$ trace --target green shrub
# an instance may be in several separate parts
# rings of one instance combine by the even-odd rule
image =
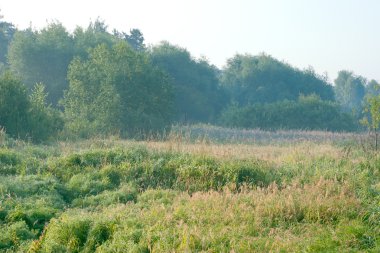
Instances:
[[[146,190],[138,196],[137,202],[139,206],[145,207],[149,208],[152,204],[156,204],[171,205],[173,202],[175,197],[179,195],[179,192],[171,190]]]
[[[106,178],[101,177],[100,173],[88,173],[84,174],[77,174],[71,177],[71,178],[67,184],[67,188],[70,192],[74,198],[80,197],[84,197],[88,195],[96,195],[105,190],[113,189],[115,186]]]
[[[223,112],[220,118],[221,125],[229,127],[246,128],[266,130],[300,129],[303,130],[324,130],[337,132],[348,131],[355,131],[360,128],[352,116],[346,113],[342,112],[339,105],[330,101],[321,101],[318,97],[314,96],[305,97],[301,96],[298,101],[285,101],[268,104],[262,104],[248,105],[240,108],[236,105],[232,105]]]
[[[5,226],[0,224],[0,251],[6,249],[16,246],[17,246],[23,241],[34,239],[36,238],[36,235],[28,228],[27,224],[23,221],[17,221],[19,222],[10,223],[5,225]]]
[[[16,153],[12,151],[4,149],[0,149],[0,175],[16,175],[19,167],[22,163],[20,156]]]
[[[127,163],[121,165],[121,169],[124,173],[124,179],[127,182],[131,182],[135,184],[142,190],[150,188],[170,188],[175,183],[176,175],[175,168],[167,166],[165,161],[159,159],[158,161],[147,159],[146,161],[132,165]]]
[[[54,217],[56,213],[61,211],[50,206],[33,205],[35,206],[27,205],[22,206],[17,206],[12,210],[9,211],[6,217],[6,221],[11,223],[14,222],[23,221],[27,224],[30,229],[34,229],[38,233],[42,232],[44,227],[50,220],[50,219]]]
[[[46,99],[48,95],[45,91],[45,86],[40,83],[34,86],[32,93],[29,97],[30,105],[29,114],[29,133],[31,137],[34,142],[42,142],[47,141],[52,138],[56,137],[59,131],[63,129],[64,122],[61,116],[61,112],[51,106],[47,104]]]
[[[78,207],[82,208],[91,207],[95,208],[98,207],[104,207],[108,206],[112,204],[125,203],[131,201],[135,202],[137,200],[137,196],[138,192],[137,192],[136,188],[130,185],[122,185],[118,190],[114,191],[105,191],[97,195],[78,198],[73,200],[72,205],[74,207]]]
[[[109,165],[118,165],[124,162],[129,160],[136,161],[136,159],[141,160],[146,156],[147,151],[145,150],[139,151],[139,149],[135,150],[136,149],[126,150],[127,151],[119,150],[95,150],[79,153],[70,154],[66,157],[61,158],[54,160],[50,162],[48,171],[50,172],[59,179],[65,182],[69,181],[71,177],[77,174],[85,172],[89,172],[98,171],[102,167]]]
[[[46,104],[46,97],[47,95],[44,90],[44,86],[40,84],[36,85],[35,88],[30,96],[28,96],[26,87],[21,81],[21,80],[15,77],[9,72],[8,72],[0,76],[0,128],[5,128],[6,133],[15,138],[30,139],[36,142],[46,141],[50,138],[55,137],[62,128],[63,124],[59,111],[51,107]]]
[[[117,225],[115,221],[101,221],[97,222],[94,222],[91,227],[88,234],[86,243],[84,246],[84,252],[95,252],[96,249],[111,237]]]
[[[22,84],[21,80],[15,77],[9,72],[8,72],[0,76],[0,124],[1,128],[5,128],[6,133],[15,138],[27,138],[28,134],[29,126],[28,111],[30,107],[30,102],[28,98],[27,91],[26,87]]]
[[[47,226],[46,234],[44,238],[44,242],[40,252],[81,252],[87,240],[88,235],[90,230],[92,221],[89,216],[76,217],[74,218],[67,214],[62,216],[58,219],[52,219],[48,227]]]
[[[28,176],[0,176],[0,195],[5,194],[12,196],[20,197],[22,198],[34,195],[48,195],[51,193],[57,193],[57,189],[62,186],[54,177],[48,176],[26,175]]]

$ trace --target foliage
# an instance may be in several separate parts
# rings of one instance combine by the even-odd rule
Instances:
[[[379,90],[380,85],[376,80],[372,80],[370,81],[369,81],[365,87],[365,92],[366,96],[370,96],[373,95],[375,96],[380,95],[380,88]]]
[[[144,38],[142,32],[138,29],[131,29],[130,32],[130,34],[123,32],[114,31],[114,36],[115,36],[128,42],[128,43],[134,50],[139,51],[143,51],[147,48],[146,47],[144,43]]]
[[[260,103],[275,103],[286,100],[296,101],[301,94],[306,96],[315,94],[323,100],[333,101],[335,96],[345,112],[354,114],[355,118],[359,119],[364,94],[373,94],[377,82],[373,80],[366,85],[366,80],[347,71],[341,71],[333,89],[324,76],[317,75],[312,68],[302,71],[265,54],[256,56],[246,55],[237,55],[228,60],[226,67],[222,71],[210,64],[205,58],[195,59],[186,49],[164,42],[147,50],[142,32],[138,29],[131,29],[129,33],[114,30],[112,34],[107,31],[108,27],[103,20],[97,19],[85,28],[78,27],[70,34],[60,22],[51,23],[39,31],[31,29],[17,31],[12,25],[2,21],[4,37],[8,50],[9,68],[21,78],[31,93],[35,83],[44,83],[47,95],[45,104],[65,111],[65,122],[67,126],[64,136],[73,138],[100,135],[118,135],[138,138],[159,132],[173,122],[182,123],[217,123],[222,111],[230,104],[235,104],[240,107],[251,106]],[[50,118],[55,118],[56,126],[62,125],[57,117],[57,113],[47,109]],[[8,65],[0,60],[0,72],[4,72]],[[312,126],[311,129],[320,129],[320,126]],[[41,129],[40,133],[47,132]],[[40,139],[49,139],[41,136]]]
[[[104,21],[98,19],[94,20],[96,21],[90,23],[87,28],[78,27],[74,30],[73,34],[74,46],[74,56],[78,56],[84,58],[88,57],[88,51],[93,48],[99,45],[104,44],[110,46],[120,40],[112,35],[107,31],[107,26]]]
[[[378,96],[372,96],[367,98],[367,105],[365,108],[365,112],[369,114],[362,122],[365,125],[372,131],[376,131],[379,129],[380,125],[380,97]]]
[[[364,78],[360,76],[356,76],[353,72],[345,71],[343,70],[338,73],[338,77],[334,81],[335,84],[334,89],[336,98],[346,112],[352,113],[358,117],[362,110],[362,104],[365,94],[365,86],[366,82]]]
[[[325,78],[317,75],[312,69],[301,71],[285,63],[279,61],[268,55],[263,54],[258,56],[244,55],[237,55],[227,61],[227,65],[224,69],[221,78],[221,83],[228,91],[231,95],[232,101],[236,103],[240,106],[244,106],[259,103],[271,103],[286,100],[297,100],[300,94],[308,95],[317,94],[323,100],[334,100],[334,94],[331,86],[326,82]]]
[[[30,28],[26,30],[16,32],[9,48],[8,57],[11,70],[21,76],[25,84],[30,90],[37,83],[45,83],[48,94],[48,104],[58,105],[58,100],[62,97],[64,91],[67,87],[67,83],[66,78],[68,65],[73,57],[73,39],[62,24],[58,23],[52,23],[40,31],[34,31]]]
[[[8,47],[13,38],[14,35],[16,31],[16,29],[12,23],[6,22],[1,20],[2,18],[1,14],[0,16],[0,63],[4,63],[3,64],[7,63],[7,58],[6,56],[8,51]]]
[[[171,79],[174,87],[175,103],[176,113],[175,120],[181,122],[189,123],[190,122],[213,122],[216,118],[227,100],[226,95],[219,86],[217,77],[218,71],[215,66],[210,65],[206,60],[202,59],[198,60],[194,59],[186,49],[171,45],[167,42],[164,42],[159,45],[152,48],[151,53],[152,62],[167,72]]]
[[[30,135],[34,141],[45,141],[58,135],[59,131],[63,129],[63,125],[64,123],[59,111],[46,104],[48,95],[45,91],[45,85],[41,84],[36,84],[30,96],[30,101],[31,107],[29,111],[29,121]]]
[[[299,101],[285,101],[268,104],[257,104],[249,106],[241,107],[233,105],[223,112],[220,119],[221,124],[228,127],[251,128],[256,128],[270,130],[292,129],[315,130],[342,131],[355,131],[357,128],[355,121],[350,115],[341,112],[339,105],[329,101],[323,101],[315,96],[300,96]]]
[[[47,95],[44,90],[44,86],[41,84],[36,85],[35,88],[30,96],[27,95],[26,88],[19,79],[15,78],[9,71],[0,77],[0,124],[11,137],[17,138],[30,139],[36,142],[46,141],[50,138],[56,136],[58,132],[62,127],[63,123],[61,118],[59,112],[47,105],[45,100]]]
[[[145,133],[161,131],[171,122],[172,98],[171,88],[165,75],[158,69],[152,65],[144,54],[136,52],[125,42],[121,42],[110,48],[103,44],[91,50],[88,59],[81,59],[77,58],[71,63],[68,76],[70,87],[65,96],[63,103],[68,130],[83,137],[98,135],[117,134],[133,136],[140,132]]]
[[[380,95],[373,95],[373,93],[366,96],[366,102],[364,108],[364,117],[361,121],[361,123],[367,127],[370,133],[372,132],[374,133],[375,145],[375,150],[379,149],[378,148],[378,132],[380,125]],[[373,88],[376,90],[380,89],[379,88],[378,84],[374,84],[377,85]]]
[[[91,23],[86,29],[79,27],[74,30],[73,34],[70,34],[62,24],[58,22],[48,24],[48,26],[39,31],[35,31],[30,28],[25,30],[16,32],[9,48],[8,55],[10,66],[13,71],[21,76],[25,84],[31,90],[36,83],[44,83],[48,94],[47,101],[54,106],[57,106],[59,101],[63,96],[64,90],[68,89],[67,74],[69,65],[75,56],[87,57],[88,50],[101,44],[111,45],[120,40],[107,32],[107,27],[103,21],[97,20]]]
[[[0,77],[0,126],[3,127],[10,136],[15,137],[26,138],[28,135],[28,113],[30,106],[30,102],[28,99],[26,88],[19,79],[12,76],[11,73],[7,72]]]

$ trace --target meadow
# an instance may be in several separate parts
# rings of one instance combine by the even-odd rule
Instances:
[[[380,155],[367,146],[363,135],[291,131],[266,132],[255,130],[237,130],[217,128],[209,126],[174,127],[170,136],[164,140],[137,141],[114,138],[58,142],[47,145],[34,145],[0,135],[0,252],[380,252]]]

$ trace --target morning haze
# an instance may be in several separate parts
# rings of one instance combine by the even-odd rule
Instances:
[[[0,25],[0,252],[50,253],[55,252],[97,253],[116,252],[162,253],[173,252],[380,252],[380,93],[378,16],[380,3],[376,1],[311,0],[221,1],[210,0],[74,1],[35,1],[1,0]]]

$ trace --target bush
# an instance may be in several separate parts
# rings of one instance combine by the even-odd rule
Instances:
[[[96,195],[105,190],[114,188],[114,187],[107,179],[102,177],[97,173],[89,173],[85,174],[77,174],[71,177],[71,178],[67,184],[67,188],[71,193],[74,198],[80,197],[84,197],[88,195]]]
[[[0,127],[5,128],[6,133],[15,138],[30,139],[35,142],[41,142],[46,141],[50,138],[54,137],[62,128],[63,122],[58,111],[47,105],[46,104],[46,94],[44,90],[44,86],[41,84],[36,85],[35,88],[30,96],[27,95],[27,90],[20,80],[16,78],[9,73],[6,73],[0,77]]]
[[[17,170],[21,163],[21,159],[20,159],[19,155],[14,152],[4,149],[0,149],[0,175],[13,175],[17,173]]]
[[[23,198],[34,195],[47,195],[51,193],[57,193],[57,189],[61,188],[61,185],[54,177],[48,176],[26,175],[28,176],[0,176],[0,194],[8,194],[11,196],[15,196]]]
[[[130,185],[122,185],[118,190],[114,191],[109,191],[107,190],[97,195],[91,196],[87,196],[83,198],[78,198],[73,200],[72,205],[74,207],[78,207],[82,208],[91,207],[95,208],[98,207],[105,207],[113,204],[126,203],[130,201],[136,202],[138,192],[136,188]]]
[[[31,137],[34,142],[41,142],[49,140],[51,138],[56,137],[59,131],[63,129],[64,123],[59,111],[46,104],[47,93],[45,93],[45,86],[42,84],[36,84],[30,96],[30,102],[31,106],[29,110],[29,125],[30,130],[29,133]]]
[[[79,217],[71,218],[69,214],[65,214],[58,219],[53,219],[48,226],[43,246],[41,249],[41,252],[81,252],[87,240],[88,234],[90,230],[92,221],[90,216],[78,218]]]
[[[285,101],[268,104],[258,104],[241,107],[233,105],[226,109],[222,114],[220,118],[220,123],[225,126],[243,128],[258,128],[264,130],[301,129],[302,130],[323,130],[339,132],[344,131],[354,131],[358,130],[358,126],[353,117],[341,111],[339,105],[329,101],[323,101],[315,96],[303,97],[302,95],[298,101]]]
[[[24,221],[19,221],[17,222],[5,225],[5,226],[0,224],[0,251],[13,247],[17,246],[23,241],[34,239],[36,238],[36,235],[32,232],[30,231],[28,227]]]
[[[20,80],[12,76],[11,73],[8,72],[0,76],[0,127],[5,129],[7,133],[12,137],[17,138],[19,137],[24,138],[28,138],[29,128],[29,118],[28,114],[30,106],[30,102],[27,95],[27,90]]]

